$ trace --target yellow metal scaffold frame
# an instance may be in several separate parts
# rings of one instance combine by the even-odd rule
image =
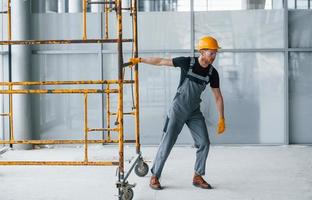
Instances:
[[[86,0],[82,0],[83,10],[83,29],[82,40],[12,40],[11,19],[11,0],[7,0],[8,10],[0,13],[8,15],[8,41],[0,41],[0,45],[29,45],[52,44],[66,44],[89,43],[117,43],[118,61],[118,80],[98,80],[76,81],[44,81],[22,82],[0,82],[1,87],[0,94],[9,94],[9,113],[0,113],[0,116],[9,117],[9,140],[0,140],[0,144],[31,144],[35,145],[48,144],[84,144],[84,161],[0,161],[0,165],[69,165],[118,166],[118,179],[117,186],[119,194],[119,199],[131,200],[133,197],[133,189],[134,185],[129,184],[127,180],[133,168],[138,176],[145,176],[148,171],[148,165],[144,162],[141,154],[140,145],[139,120],[139,99],[138,76],[138,64],[134,68],[134,80],[124,80],[123,73],[124,67],[133,65],[130,63],[123,63],[123,55],[122,42],[133,42],[133,56],[138,58],[137,17],[137,0],[131,0],[131,8],[122,8],[122,0],[106,0],[103,2],[90,2]],[[80,140],[15,140],[13,126],[13,94],[74,94],[82,94],[84,98],[84,139]],[[106,94],[107,128],[88,128],[88,95],[98,93]],[[87,39],[87,4],[105,4],[104,10],[105,14],[105,34],[104,39]],[[88,156],[88,144],[94,144],[97,143],[101,144],[106,143],[118,143],[119,147],[119,161],[89,161]],[[15,89],[16,86],[37,86],[76,85],[87,85],[85,84],[100,85],[106,85],[105,89]],[[123,88],[124,84],[134,84],[134,112],[123,113]],[[136,152],[138,156],[126,174],[124,170],[124,142],[136,143]],[[122,9],[129,10],[132,17],[133,39],[123,39],[122,34]],[[135,140],[124,140],[124,126],[123,121],[124,115],[133,115],[135,118]],[[116,11],[117,21],[117,39],[109,39],[108,34],[108,12]],[[88,140],[88,133],[94,131],[103,131],[107,132],[107,139],[97,140]],[[116,113],[110,111],[110,94],[118,94],[118,108]],[[116,116],[118,120],[117,127],[111,127],[110,122],[111,116]],[[111,140],[111,132],[118,132],[118,139]],[[109,8],[109,4],[115,6],[114,8]],[[117,89],[110,86],[117,85]]]

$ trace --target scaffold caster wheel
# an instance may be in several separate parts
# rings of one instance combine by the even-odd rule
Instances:
[[[147,174],[149,170],[149,166],[144,162],[139,162],[135,167],[135,171],[136,175],[140,177],[144,177],[146,174],[147,176]]]
[[[121,197],[122,200],[132,200],[134,195],[133,189],[129,187],[128,187],[124,189],[123,189]]]

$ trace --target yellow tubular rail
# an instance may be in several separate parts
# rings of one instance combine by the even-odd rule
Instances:
[[[0,140],[0,144],[31,144],[35,145],[52,144],[84,144],[85,142],[85,140],[18,140],[12,141],[14,142]],[[94,144],[109,143],[107,144],[119,143],[119,140],[87,140],[88,144]],[[132,140],[124,140],[125,143],[133,143],[136,141]]]
[[[13,130],[13,97],[12,93],[10,94],[9,95],[9,118],[10,134],[10,142],[13,142],[14,141]],[[9,86],[9,90],[12,90],[12,86]]]
[[[0,165],[40,165],[59,166],[118,166],[118,161],[90,161],[86,162],[80,161],[0,161]]]
[[[88,122],[87,124],[88,120],[88,109],[87,111],[88,105],[88,97],[87,93],[84,93],[84,137],[85,141],[84,143],[85,157],[84,161],[87,162],[88,162]]]
[[[8,6],[7,4],[8,8],[8,13],[7,11],[8,17],[8,40],[10,41],[12,39],[11,24],[11,0],[8,0],[7,2]]]
[[[111,117],[110,112],[110,94],[107,94],[106,106],[107,112],[107,128],[110,129],[110,119],[111,121],[110,115]],[[107,136],[110,141],[111,138],[111,134],[110,136],[111,131],[109,130],[108,129]],[[110,85],[108,83],[106,89],[110,90],[108,89],[110,89]]]
[[[0,86],[19,85],[28,85],[26,86],[35,85],[71,85],[94,84],[118,84],[118,80],[86,80],[84,81],[45,81],[23,82],[0,82]],[[126,84],[131,84],[135,82],[131,80],[130,80],[124,80],[123,83]]]
[[[123,124],[123,68],[122,47],[122,1],[120,0],[116,0],[117,23],[117,33],[118,39],[119,41],[117,45],[118,59],[118,80],[119,82],[118,87],[119,91],[118,96],[118,115],[119,135],[119,174],[121,179],[123,179],[124,173],[124,146],[123,139],[124,141]]]
[[[16,40],[0,41],[0,45],[32,45],[59,44],[72,44],[89,43],[99,43],[97,44],[104,43],[117,43],[118,41],[118,39],[86,39],[88,38],[81,40],[58,40]],[[122,42],[131,42],[134,40],[130,39],[123,39]]]
[[[82,0],[83,6],[83,34],[82,38],[83,40],[87,40],[87,36],[86,25],[86,21],[88,20],[86,20],[87,4],[87,0]]]
[[[135,128],[136,148],[136,152],[139,153],[140,153],[140,143],[139,116],[139,87],[138,68],[138,64],[135,65],[134,76],[134,80],[135,82],[134,87],[135,105],[134,104],[135,110],[135,115],[134,113],[135,119]],[[137,30],[137,1],[135,0],[133,2],[132,0],[132,5],[133,25],[133,38],[134,40],[133,45],[133,49],[134,57],[138,57],[138,49]]]
[[[105,5],[105,39],[108,39],[109,35],[108,37],[108,22],[109,24],[108,19],[109,10],[108,5],[109,7],[108,2],[109,0],[105,0],[106,4]]]
[[[22,90],[0,90],[0,94],[59,94],[78,93],[114,93],[118,93],[118,89],[105,90],[97,89],[38,89],[36,90],[28,89]]]

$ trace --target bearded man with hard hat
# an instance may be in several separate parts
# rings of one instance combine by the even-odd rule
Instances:
[[[144,58],[131,58],[130,61],[133,64],[137,64],[140,62],[153,65],[166,66],[172,66],[181,68],[181,76],[179,85],[171,106],[168,113],[163,130],[163,136],[151,169],[152,175],[150,182],[150,187],[157,190],[162,189],[159,180],[165,163],[176,140],[185,123],[188,127],[194,140],[195,146],[197,149],[193,180],[193,185],[205,189],[212,189],[211,185],[206,182],[202,176],[205,175],[206,160],[209,152],[210,142],[208,133],[204,117],[200,109],[201,98],[199,98],[209,83],[215,98],[219,119],[217,130],[217,134],[222,134],[225,130],[224,107],[223,99],[220,88],[219,77],[217,70],[212,65],[220,48],[216,39],[210,36],[205,36],[199,39],[198,45],[199,57],[177,57],[172,59],[152,57]]]

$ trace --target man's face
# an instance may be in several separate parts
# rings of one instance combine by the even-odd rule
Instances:
[[[215,59],[215,58],[217,54],[217,50],[207,49],[204,50],[203,51],[202,49],[201,54],[203,58],[203,60],[208,66],[208,64],[212,64]]]

